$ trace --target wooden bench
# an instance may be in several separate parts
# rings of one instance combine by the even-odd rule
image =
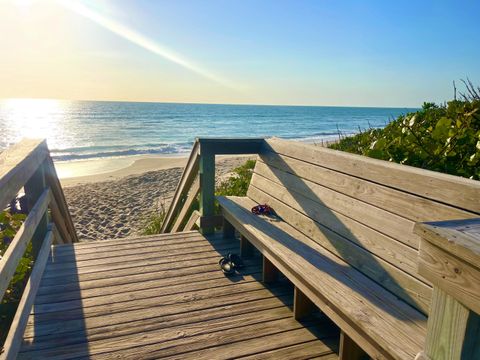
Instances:
[[[432,284],[417,273],[419,236],[412,231],[416,222],[474,218],[480,215],[480,189],[479,182],[318,147],[276,139],[266,140],[260,151],[250,186],[246,197],[217,197],[224,217],[224,233],[229,236],[235,228],[241,235],[241,252],[245,257],[254,245],[264,256],[264,281],[273,281],[278,270],[295,284],[295,299],[294,314],[298,318],[306,315],[315,305],[341,328],[340,359],[360,359],[366,354],[377,359],[413,359],[424,348],[427,318],[432,294]],[[276,216],[256,216],[251,213],[251,208],[258,203],[267,203],[275,210]]]

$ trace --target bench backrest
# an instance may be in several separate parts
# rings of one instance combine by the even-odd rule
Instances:
[[[258,159],[247,195],[256,202],[270,204],[282,219],[405,301],[424,313],[428,313],[432,290],[429,282],[417,274],[417,260],[419,237],[412,232],[415,222],[447,220],[478,217],[480,213],[480,182],[319,147],[277,139],[267,139]]]

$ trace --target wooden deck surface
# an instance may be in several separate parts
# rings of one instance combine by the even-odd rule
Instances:
[[[217,237],[205,238],[197,232],[182,233],[56,246],[47,264],[27,327],[19,356],[20,359],[74,359],[81,358],[124,359],[176,358],[181,359],[271,358],[282,359],[337,359],[338,330],[326,319],[318,315],[300,323],[292,318],[293,288],[284,280],[267,286],[261,283],[261,257],[255,257],[248,261],[240,274],[227,279],[217,267],[220,256],[229,252],[238,252],[238,240],[224,240]]]

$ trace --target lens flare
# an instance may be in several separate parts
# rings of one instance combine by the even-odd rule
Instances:
[[[107,17],[95,11],[79,1],[57,0],[58,4],[86,18],[121,37],[133,43],[142,48],[166,59],[195,73],[209,80],[228,88],[236,89],[230,82],[203,68],[167,47],[163,46],[126,26],[113,19]]]

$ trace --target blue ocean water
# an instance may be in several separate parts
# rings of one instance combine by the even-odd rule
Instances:
[[[20,99],[0,101],[0,150],[26,137],[45,137],[55,160],[70,160],[145,154],[179,154],[189,152],[195,137],[277,137],[315,142],[324,139],[338,138],[338,129],[344,134],[350,134],[369,127],[383,127],[392,119],[400,115],[416,110],[409,108],[378,108],[342,107],[240,105],[116,102],[39,100]]]

